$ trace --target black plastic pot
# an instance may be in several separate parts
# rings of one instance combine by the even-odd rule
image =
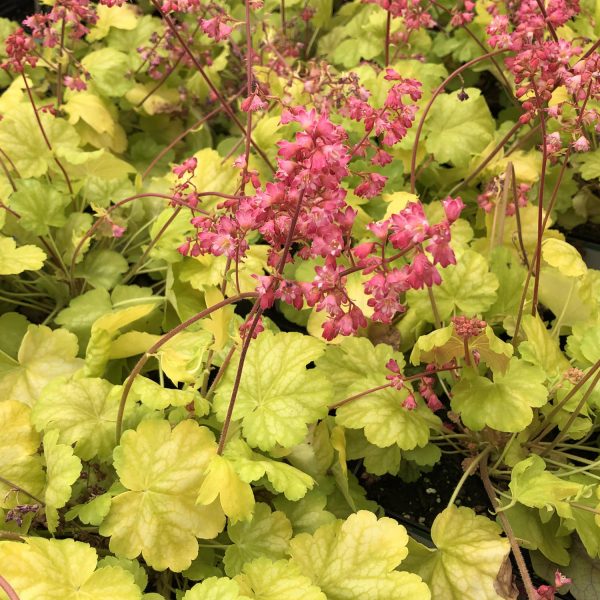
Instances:
[[[28,16],[34,13],[36,9],[35,6],[36,2],[33,0],[0,0],[0,17],[9,19],[20,22],[21,21]]]

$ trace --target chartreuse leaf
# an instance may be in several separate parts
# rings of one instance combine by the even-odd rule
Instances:
[[[58,514],[57,509],[64,507],[71,497],[73,483],[78,479],[82,468],[81,460],[74,455],[72,446],[58,443],[59,434],[58,430],[51,430],[43,436],[43,444],[46,467],[46,477],[47,481],[44,494],[46,518],[50,532],[55,532],[58,524]]]
[[[90,377],[97,377],[103,375],[108,361],[110,357],[112,344],[122,328],[124,328],[141,319],[148,316],[156,307],[156,303],[151,302],[132,306],[104,314],[97,319],[92,326],[90,338],[86,349],[85,368],[85,376]]]
[[[170,569],[179,572],[187,568],[198,553],[198,538],[212,539],[223,529],[225,522],[223,513],[217,503],[206,506],[197,506],[196,499],[203,474],[216,449],[214,437],[210,431],[191,420],[182,421],[172,431],[168,422],[163,420],[149,420],[141,422],[136,431],[126,431],[114,453],[114,465],[120,480],[127,490],[112,499],[110,512],[100,527],[100,534],[111,537],[110,548],[117,556],[132,559],[141,554],[146,562],[156,570]]]
[[[16,312],[6,312],[0,316],[0,331],[2,331],[2,335],[0,338],[0,350],[11,358],[16,359],[21,341],[27,330],[29,323],[26,317]]]
[[[97,8],[98,19],[87,36],[88,41],[93,42],[102,39],[107,36],[111,28],[126,30],[134,30],[138,24],[139,18],[136,13],[134,7],[128,4],[121,6],[115,6],[109,7],[101,4]]]
[[[501,537],[501,528],[485,516],[477,516],[471,508],[450,506],[437,516],[432,527],[431,536],[436,548],[431,549],[411,540],[409,547],[410,553],[404,567],[419,574],[429,586],[434,600],[502,600],[502,596],[496,592],[494,584],[502,564],[508,555],[510,548],[508,540]]]
[[[148,575],[144,567],[136,560],[131,560],[122,558],[118,558],[114,556],[107,555],[98,562],[98,567],[111,566],[116,566],[130,572],[134,577],[136,585],[143,591],[146,587],[148,583]]]
[[[200,331],[179,333],[162,346],[158,352],[161,367],[165,374],[175,383],[194,383],[203,373],[205,358],[212,340],[212,336],[209,332],[201,330]]]
[[[503,320],[507,316],[516,316],[518,311],[524,283],[527,271],[520,261],[517,254],[510,248],[503,246],[498,246],[493,249],[490,258],[490,270],[497,278],[499,282],[496,299],[483,316],[486,320],[494,322]]]
[[[109,598],[113,600],[141,600],[141,590],[135,583],[132,573],[118,566],[105,566],[97,569],[97,555],[95,550],[87,544],[68,539],[61,540],[30,537],[24,543],[14,542],[0,542],[0,562],[2,566],[2,575],[12,586],[21,600],[37,600],[53,598],[64,600],[95,600],[99,598]]]
[[[10,207],[20,215],[19,223],[26,231],[39,236],[47,235],[52,227],[61,227],[66,223],[65,208],[69,205],[71,200],[67,193],[61,194],[55,187],[35,179],[20,180],[18,190],[10,196]]]
[[[236,581],[226,578],[211,577],[195,585],[185,593],[182,600],[249,600],[249,597],[241,595],[239,586]]]
[[[35,271],[41,269],[47,256],[43,250],[33,245],[25,245],[17,247],[16,243],[12,238],[0,236],[0,275],[16,275],[28,270]]]
[[[132,398],[140,401],[145,405],[154,410],[162,410],[170,406],[176,406],[180,407],[193,404],[195,409],[195,414],[202,415],[208,413],[209,409],[208,402],[203,398],[201,398],[199,393],[192,389],[182,390],[170,388],[166,388],[145,377],[137,376],[132,386],[131,391]]]
[[[373,444],[381,448],[397,445],[401,450],[411,450],[419,446],[425,446],[429,439],[429,431],[440,426],[440,420],[418,399],[416,410],[408,410],[401,405],[408,395],[407,389],[399,390],[392,388],[387,388],[369,394],[348,403],[338,408],[336,412],[336,422],[340,425],[352,429],[364,429],[365,438]],[[381,385],[381,380],[366,378],[348,389],[350,396]]]
[[[31,406],[36,402],[43,388],[56,377],[73,375],[83,364],[83,360],[76,358],[78,347],[77,339],[75,335],[63,329],[54,330],[42,325],[30,325],[21,343],[18,354],[18,364],[0,374],[0,397],[17,400]]]
[[[334,387],[335,400],[341,400],[348,396],[348,389],[357,382],[361,382],[368,378],[373,379],[376,375],[380,375],[380,384],[386,382],[385,378],[389,373],[385,366],[391,357],[395,359],[401,369],[405,366],[405,361],[402,353],[394,351],[392,347],[386,344],[379,344],[375,346],[367,338],[355,337],[342,338],[340,345],[328,345],[325,352],[316,362],[317,368],[325,373]]]
[[[206,476],[202,482],[197,498],[197,503],[205,506],[212,505],[218,498],[224,514],[233,522],[250,519],[254,510],[255,502],[251,486],[240,478],[231,462],[223,456],[215,455],[211,460],[206,471]]]
[[[540,368],[513,357],[506,374],[495,373],[493,380],[463,371],[463,378],[453,388],[451,405],[453,410],[461,415],[462,421],[468,428],[478,431],[487,426],[502,432],[519,432],[530,424],[533,418],[533,406],[538,408],[547,403],[548,393],[544,385],[545,375]]]
[[[578,251],[571,245],[561,240],[553,238],[543,240],[542,251],[542,257],[548,264],[557,269],[563,275],[570,277],[581,277],[585,275],[588,270],[586,265]]]
[[[276,508],[284,513],[292,523],[294,534],[305,533],[313,534],[320,526],[333,522],[336,518],[332,513],[326,510],[327,498],[325,494],[318,490],[312,490],[306,494],[303,498],[298,501],[293,502],[282,496],[276,496],[273,501]]]
[[[458,336],[453,324],[444,328],[419,337],[413,349],[411,356],[411,363],[416,365],[422,362],[435,364],[441,366],[449,362],[454,358],[459,359],[465,359],[465,348],[463,339]],[[468,340],[468,345],[470,352],[477,351],[482,362],[489,366],[495,372],[504,373],[508,367],[513,351],[512,345],[502,341],[494,333],[491,327],[487,326],[481,334]],[[469,356],[471,363],[473,358]]]
[[[106,493],[95,497],[84,504],[79,504],[70,509],[65,516],[66,521],[72,520],[77,517],[82,523],[96,526],[100,525],[110,510],[111,502],[111,498],[117,494]]]
[[[75,453],[83,460],[89,460],[96,456],[103,461],[110,460],[115,443],[115,434],[116,420],[120,398],[120,387],[115,387],[107,381],[99,378],[83,378],[71,381],[59,380],[49,385],[44,391],[35,406],[32,415],[32,421],[39,430],[49,431],[56,428],[59,432],[59,442],[65,444],[75,444]],[[131,406],[129,402],[126,408],[128,413]]]
[[[225,449],[225,456],[233,465],[238,475],[243,482],[250,483],[256,481],[266,476],[269,482],[276,491],[284,494],[288,500],[296,501],[302,498],[313,487],[315,482],[311,476],[292,466],[282,462],[270,459],[258,453],[252,451],[242,439],[229,441]]]
[[[595,558],[600,555],[600,528],[596,521],[596,515],[592,511],[572,506],[572,520],[563,521],[569,529],[575,529],[587,552],[590,556]],[[597,480],[593,479],[584,473],[575,473],[568,477],[569,481],[584,485],[591,493],[581,494],[578,498],[577,505],[583,505],[595,511],[598,507],[598,493]]]
[[[452,265],[440,270],[442,283],[432,289],[441,320],[447,320],[457,310],[468,315],[481,314],[488,310],[497,299],[498,279],[495,274],[490,272],[486,259],[480,254],[472,250],[466,250],[463,254],[457,265]],[[407,304],[416,310],[420,318],[435,323],[427,290],[412,290],[407,293]]]
[[[326,376],[318,371],[308,371],[305,366],[316,359],[323,353],[325,346],[321,341],[295,333],[272,333],[264,330],[251,344],[247,356],[236,402],[233,412],[233,419],[241,420],[244,436],[250,445],[265,451],[271,450],[275,445],[290,446],[300,443],[307,433],[307,425],[326,416],[328,403],[332,400],[332,387]],[[224,421],[230,399],[238,361],[233,361],[217,390],[214,406],[218,419]]]
[[[92,287],[97,288],[111,289],[118,283],[120,276],[126,272],[128,267],[127,259],[114,250],[99,249],[91,251],[85,255],[83,262],[77,266],[76,274],[80,277],[84,278]]]
[[[297,565],[303,575],[307,575],[325,593],[328,600],[429,600],[430,594],[426,584],[416,575],[395,570],[408,554],[407,546],[408,538],[405,528],[393,520],[385,517],[378,520],[375,514],[367,511],[360,511],[349,516],[346,521],[340,521],[320,527],[314,535],[300,534],[291,541],[290,548],[292,563]]]
[[[0,402],[0,451],[0,476],[40,499],[44,484],[41,458],[37,453],[40,442],[40,436],[33,428],[30,418],[31,408],[17,401],[7,400]],[[0,480],[0,508],[11,508],[16,505],[36,503],[34,499]]]
[[[561,375],[570,368],[570,364],[560,349],[557,339],[552,336],[539,316],[525,315],[522,320],[522,329],[527,339],[519,344],[518,348],[522,358],[533,364],[537,365],[545,371],[549,378],[555,378]]]
[[[263,556],[273,560],[284,558],[287,554],[292,533],[292,526],[284,513],[277,511],[273,513],[267,504],[257,503],[251,520],[228,525],[227,532],[233,544],[227,548],[224,558],[225,573],[230,577],[239,574],[246,563]]]
[[[555,509],[560,516],[566,518],[572,518],[572,510],[567,499],[574,499],[583,492],[585,487],[581,484],[558,477],[546,470],[546,465],[543,459],[535,454],[513,466],[509,487],[512,494],[512,504],[518,502],[532,508],[547,509]]]
[[[126,77],[130,62],[128,55],[109,46],[87,53],[81,61],[83,66],[90,74],[93,85],[102,95],[110,97],[121,97],[132,87],[133,81]]]
[[[576,360],[578,366],[585,368],[592,366],[600,357],[600,322],[588,323],[575,324],[572,329],[572,333],[567,340],[567,353]]]
[[[43,176],[49,169],[58,170],[55,162],[53,153],[48,148],[42,136],[33,110],[28,106],[21,105],[5,113],[0,124],[0,146],[11,159],[22,178],[33,178]],[[56,154],[60,156],[67,152],[82,153],[79,149],[79,137],[73,127],[66,120],[52,116],[43,112],[39,112],[39,116],[49,141]]]
[[[511,507],[506,509],[505,514],[509,521],[515,535],[519,539],[519,543],[522,547],[532,550],[539,550],[549,559],[559,565],[568,565],[570,558],[567,548],[570,544],[570,537],[561,525],[561,519],[556,515],[552,515],[550,519],[542,521],[539,510],[527,507],[517,502]],[[594,517],[593,513],[586,513],[591,515],[592,523]]]
[[[437,163],[450,163],[458,167],[466,167],[473,156],[479,154],[492,140],[495,129],[495,123],[486,102],[479,89],[475,88],[439,95],[426,120],[427,137],[426,144],[427,151],[434,154]],[[469,98],[461,101],[460,94],[465,92]]]
[[[326,596],[317,586],[312,584],[310,578],[295,565],[285,560],[273,562],[265,557],[263,557],[246,564],[242,574],[236,576],[235,581],[239,584],[241,593],[255,600],[277,600],[285,598],[287,600],[327,600]]]

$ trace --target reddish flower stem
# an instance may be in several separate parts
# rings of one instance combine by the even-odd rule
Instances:
[[[0,575],[0,588],[4,590],[7,595],[9,600],[20,600],[18,595],[14,589],[2,575]]]
[[[116,422],[116,442],[119,443],[121,437],[122,431],[124,411],[127,398],[135,379],[140,373],[147,361],[164,345],[179,333],[183,331],[193,324],[223,307],[245,299],[254,298],[258,297],[257,292],[247,292],[228,298],[209,307],[193,316],[172,329],[164,335],[152,346],[146,351],[138,361],[131,372],[124,386],[119,406]]]
[[[391,21],[391,13],[389,9],[387,11],[386,27],[385,44],[385,66],[388,67],[390,62],[389,50],[390,48]]]
[[[478,63],[500,54],[507,52],[507,49],[500,49],[475,58],[458,68],[445,79],[436,89],[424,109],[416,131],[415,141],[413,145],[411,161],[410,186],[411,193],[415,194],[416,184],[416,171],[417,155],[420,136],[427,116],[435,100],[443,91],[448,84],[458,75],[467,69]]]
[[[240,130],[245,133],[246,129],[232,109],[228,105],[226,100],[221,93],[212,82],[204,69],[177,29],[176,25],[170,17],[162,11],[160,4],[157,0],[151,0],[151,2],[160,15],[179,42],[200,74],[211,91],[220,102],[224,110]],[[271,170],[274,173],[275,169],[262,149],[256,143],[252,138],[251,140],[252,145]]]
[[[55,154],[52,146],[42,123],[30,86],[24,73],[21,74],[24,82],[27,94],[31,105],[40,131],[48,149],[53,154],[53,158],[56,164],[62,172],[70,194],[73,197],[73,188],[69,177],[64,167],[61,162]]]

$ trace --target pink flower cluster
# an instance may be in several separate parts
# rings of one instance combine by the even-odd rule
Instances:
[[[467,339],[479,336],[485,329],[487,325],[486,321],[475,318],[471,318],[464,316],[456,316],[451,319],[456,334],[463,339]]]
[[[415,397],[410,387],[406,385],[406,380],[395,359],[390,359],[385,367],[392,373],[385,377],[390,381],[391,386],[398,390],[406,389],[409,393],[402,405],[406,410],[413,410],[417,408]],[[435,378],[431,376],[435,373],[436,369],[435,365],[429,364],[426,368],[426,372],[432,375],[424,375],[420,377],[419,392],[426,402],[428,407],[435,412],[444,407],[433,389],[435,382]]]
[[[420,0],[364,0],[365,2],[377,4],[387,11],[394,17],[403,19],[406,30],[402,33],[402,37],[407,40],[411,32],[423,28],[432,28],[436,26],[436,23],[432,16],[427,12],[429,7],[427,3]]]
[[[477,201],[479,206],[485,213],[490,213],[502,196],[503,188],[503,179],[501,176],[495,178],[488,184],[483,192],[477,196]],[[524,208],[528,203],[528,194],[531,188],[530,184],[517,184],[516,189],[516,203],[511,194],[506,206],[505,211],[506,216],[514,216],[516,212],[517,208]]]
[[[446,266],[456,261],[450,245],[450,224],[457,219],[463,207],[462,200],[448,198],[443,202],[447,217],[442,222],[430,226],[419,203],[413,203],[386,221],[372,225],[371,230],[377,239],[352,248],[352,229],[357,212],[345,202],[347,192],[341,183],[348,174],[352,154],[345,130],[331,121],[326,113],[295,107],[283,111],[282,124],[295,123],[300,128],[292,141],[280,140],[275,180],[261,187],[256,177],[252,179],[256,192],[224,201],[217,215],[193,217],[192,224],[198,229],[195,237],[186,241],[179,249],[182,254],[196,256],[202,254],[225,255],[237,263],[245,258],[250,232],[258,232],[269,246],[268,265],[273,271],[267,275],[257,275],[261,307],[266,310],[278,299],[299,309],[306,305],[327,314],[323,335],[327,339],[350,334],[367,325],[366,317],[347,292],[347,277],[357,271],[372,275],[364,287],[374,311],[373,319],[388,323],[403,309],[398,297],[408,289],[434,285],[442,281],[435,265]],[[289,280],[283,276],[284,266],[297,259],[317,261],[314,279],[308,283]],[[386,246],[401,251],[385,258]],[[396,268],[392,263],[403,256],[403,267]]]

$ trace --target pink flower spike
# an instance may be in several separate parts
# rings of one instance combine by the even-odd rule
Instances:
[[[410,411],[414,410],[418,407],[417,406],[414,395],[410,394],[409,394],[402,404],[402,407]]]
[[[241,110],[245,112],[255,112],[259,110],[263,110],[267,108],[268,104],[261,99],[256,93],[255,93],[243,100],[241,104]]]
[[[459,218],[461,213],[465,206],[461,198],[461,197],[452,198],[448,196],[442,203],[446,217],[450,223],[454,222]]]
[[[586,152],[589,150],[590,146],[589,142],[586,137],[582,135],[572,144],[573,149],[577,152]]]
[[[393,68],[386,68],[386,74],[384,77],[385,80],[392,81],[400,81],[402,80],[402,76],[396,72]]]
[[[572,583],[572,579],[563,575],[559,570],[556,570],[555,574],[555,578],[554,587],[559,588],[565,585]]]
[[[174,174],[178,176],[179,179],[183,178],[184,175],[189,172],[191,176],[193,175],[197,166],[197,159],[194,157],[186,159],[181,165],[174,166],[172,170]]]
[[[201,19],[200,21],[203,32],[211,38],[218,42],[228,39],[232,31],[232,27],[228,25],[224,22],[224,15],[219,15],[210,19]]]
[[[386,364],[386,368],[394,373],[400,373],[399,365],[398,364],[396,360],[392,358],[390,358]]]

